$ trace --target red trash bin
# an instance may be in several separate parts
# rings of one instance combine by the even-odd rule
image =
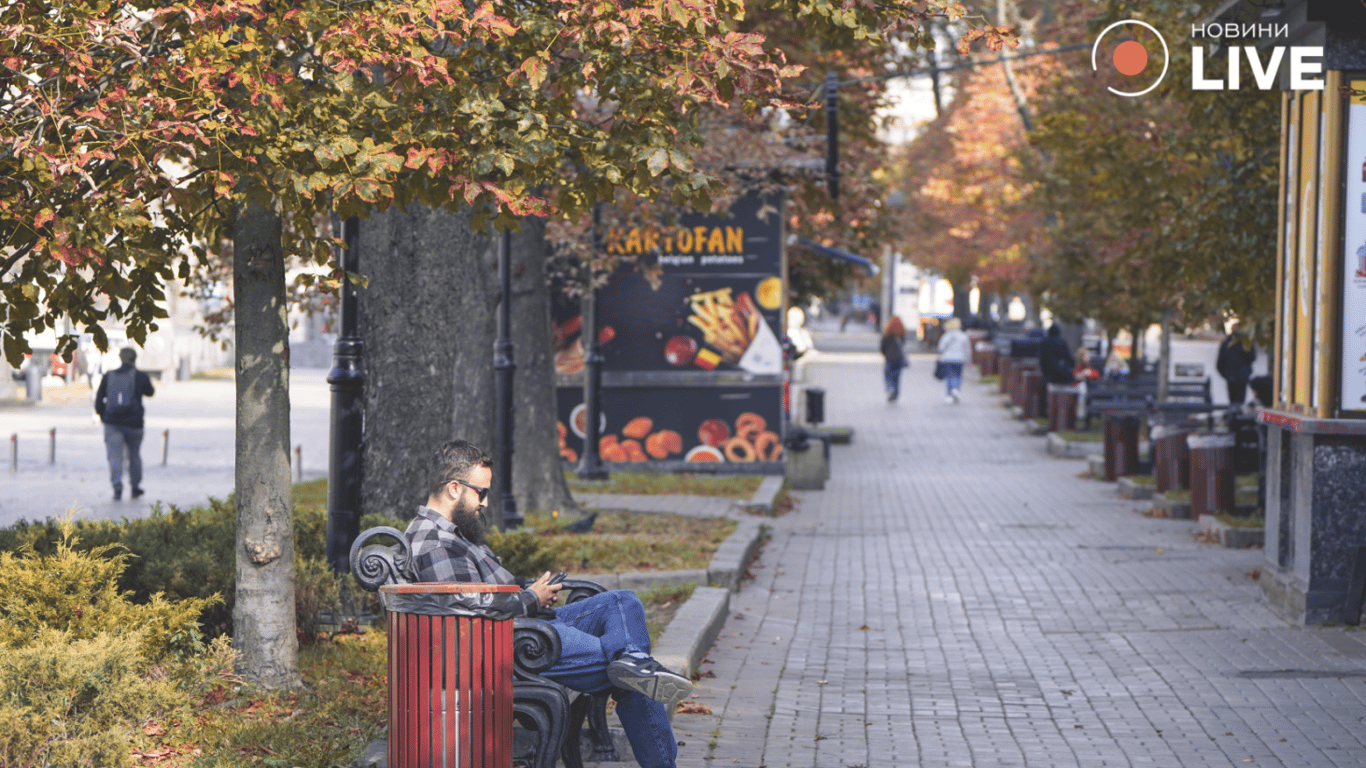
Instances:
[[[480,604],[499,592],[520,592],[518,586],[469,583],[421,583],[381,586],[379,590],[388,615],[388,765],[394,768],[511,768],[513,731],[513,620],[481,609]]]
[[[990,345],[982,354],[982,366],[981,375],[986,376],[995,375],[999,375],[1000,371],[1000,361],[999,352],[994,345]]]
[[[1014,374],[1015,366],[1017,359],[1007,356],[999,358],[999,373],[998,388],[1000,393],[1008,396],[1012,396],[1012,385]]]
[[[1048,419],[1050,432],[1072,431],[1076,430],[1076,417],[1081,388],[1075,385],[1063,385],[1049,384],[1047,388],[1048,392]]]
[[[1138,414],[1118,413],[1105,414],[1103,421],[1103,435],[1105,480],[1114,481],[1120,477],[1138,474],[1138,444],[1139,418]]]
[[[1150,429],[1155,487],[1157,492],[1180,489],[1190,488],[1190,455],[1186,438],[1192,433],[1192,427],[1171,425],[1154,425]]]
[[[1046,384],[1042,374],[1037,368],[1024,369],[1022,376],[1022,393],[1020,406],[1022,410],[1024,419],[1029,420],[1041,418],[1045,415],[1045,390]]]
[[[1235,437],[1232,433],[1208,432],[1188,434],[1187,439],[1190,457],[1191,514],[1196,520],[1200,514],[1234,513],[1235,509],[1235,476],[1234,467]]]

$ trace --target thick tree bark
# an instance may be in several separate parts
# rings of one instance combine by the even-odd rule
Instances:
[[[361,222],[360,271],[369,278],[369,286],[358,295],[360,330],[365,346],[366,385],[363,454],[362,511],[410,518],[427,497],[426,484],[430,456],[441,443],[457,436],[493,453],[494,405],[492,364],[498,294],[496,254],[486,233],[472,233],[470,209],[453,212],[413,205],[407,212],[391,209]],[[498,513],[495,494],[489,512],[495,523]]]
[[[556,400],[548,281],[545,269],[551,251],[544,237],[545,221],[537,218],[524,218],[520,232],[512,234],[512,286],[511,325],[517,365],[514,380],[515,420],[513,466],[514,489],[518,511],[523,514],[533,511],[548,513],[556,509],[563,515],[576,516],[581,513],[565,482],[558,446]]]
[[[235,495],[237,514],[236,579],[233,646],[240,652],[238,672],[266,687],[296,687],[300,685],[294,598],[294,551],[290,465],[289,350],[281,219],[275,209],[251,203],[239,214],[234,227],[234,286],[236,373]]]

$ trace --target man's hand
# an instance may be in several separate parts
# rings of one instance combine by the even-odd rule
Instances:
[[[558,598],[558,593],[562,587],[562,584],[550,584],[551,573],[547,571],[533,583],[528,586],[528,589],[532,591],[537,595],[539,604],[543,608],[550,608]]]

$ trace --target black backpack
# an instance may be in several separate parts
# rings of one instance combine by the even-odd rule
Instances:
[[[125,373],[114,371],[106,374],[106,395],[105,416],[117,418],[133,416],[135,412],[136,400],[136,383],[137,371],[133,369]]]

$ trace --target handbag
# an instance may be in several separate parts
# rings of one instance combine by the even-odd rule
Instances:
[[[941,360],[936,362],[933,374],[935,379],[942,380],[946,379],[947,375],[947,364]]]

